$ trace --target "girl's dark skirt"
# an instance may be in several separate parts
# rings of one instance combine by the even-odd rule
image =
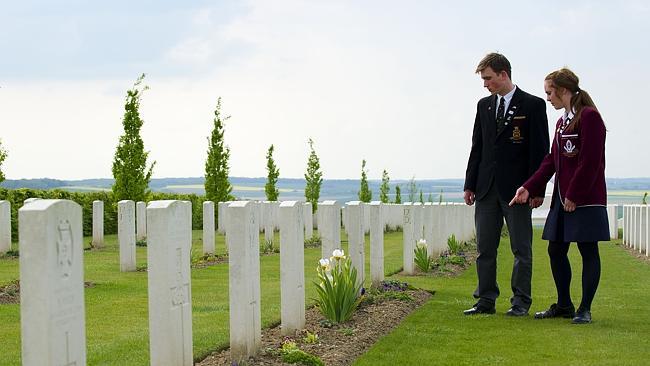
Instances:
[[[565,212],[561,203],[554,197],[551,208],[547,217],[542,237],[545,240],[556,242],[586,242],[609,241],[610,237],[608,218],[606,207],[602,206],[595,206],[577,207],[575,211],[571,212]]]

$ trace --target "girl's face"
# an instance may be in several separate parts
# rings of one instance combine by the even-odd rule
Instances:
[[[557,110],[565,107],[558,89],[553,86],[551,80],[544,80],[544,89],[547,97],[547,101]]]

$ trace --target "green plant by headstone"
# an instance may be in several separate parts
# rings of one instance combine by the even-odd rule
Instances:
[[[390,179],[388,174],[386,170],[384,168],[382,175],[382,182],[380,188],[380,201],[383,203],[389,203],[389,194],[390,188],[389,183]]]
[[[441,204],[442,204],[443,200],[443,191],[441,188],[439,195],[439,199],[438,203]]]
[[[208,139],[208,148],[205,166],[205,180],[204,184],[206,195],[206,199],[215,202],[215,206],[220,202],[225,202],[235,199],[231,194],[232,190],[232,186],[228,179],[229,171],[229,166],[230,148],[225,144],[224,137],[225,132],[224,125],[230,116],[221,116],[221,97],[218,97],[217,104],[214,112],[213,129],[211,135]]]
[[[419,202],[423,204],[424,204],[423,192],[424,191],[420,190],[419,195]]]
[[[316,305],[325,318],[334,323],[342,323],[349,320],[361,301],[362,297],[360,295],[362,284],[357,282],[357,270],[352,265],[350,259],[345,257],[344,252],[337,248],[330,259],[321,259],[317,270],[319,283],[315,282],[318,298],[315,299]]]
[[[5,180],[5,176],[2,170],[2,165],[8,155],[6,150],[3,148],[2,144],[2,140],[0,140],[0,183],[4,181]]]
[[[396,185],[395,189],[396,193],[395,199],[394,203],[396,204],[400,204],[402,203],[401,194],[401,189],[399,185]]]
[[[367,172],[365,168],[366,164],[365,158],[362,161],[361,177],[360,184],[360,189],[358,193],[358,197],[361,202],[369,203],[372,199],[372,193],[369,188],[367,178]]]
[[[420,271],[427,273],[431,270],[432,265],[432,261],[428,254],[427,243],[425,239],[420,239],[417,243],[414,250],[414,260],[415,264]]]
[[[448,249],[450,254],[459,254],[462,250],[462,243],[456,239],[455,235],[453,233],[447,240]]]
[[[280,174],[279,169],[276,165],[273,157],[274,145],[272,144],[267,151],[266,160],[267,158],[267,182],[265,185],[265,190],[266,196],[268,201],[277,201],[279,194],[279,190],[276,186]]]
[[[428,195],[427,202],[432,203],[433,203],[433,196],[431,192]]]
[[[142,94],[149,87],[141,85],[145,76],[143,73],[136,81],[132,89],[128,90],[127,94],[123,119],[124,134],[120,138],[113,160],[112,171],[115,181],[112,188],[116,203],[121,200],[145,201],[149,192],[148,187],[155,164],[155,160],[147,170],[147,162],[148,152],[144,150],[144,144],[139,132],[144,123],[139,114],[140,103]]]
[[[322,183],[322,173],[320,170],[320,166],[319,159],[314,149],[313,145],[314,143],[311,137],[308,141],[310,148],[310,154],[308,158],[307,169],[304,176],[306,181],[305,194],[306,201],[311,203],[312,209],[312,213],[316,212],[318,202],[320,195],[320,190]]]
[[[642,203],[643,205],[647,205],[647,202],[648,192],[645,192],[643,197],[642,199]]]

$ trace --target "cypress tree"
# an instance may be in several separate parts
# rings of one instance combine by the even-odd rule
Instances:
[[[308,141],[310,148],[310,153],[307,164],[307,170],[304,176],[306,181],[305,194],[306,201],[311,203],[312,208],[312,212],[316,212],[318,200],[320,195],[320,190],[322,183],[322,173],[320,170],[320,166],[319,159],[313,147],[313,141],[310,137]]]
[[[127,92],[123,121],[124,133],[120,138],[113,160],[112,171],[115,182],[112,187],[115,201],[124,200],[145,201],[149,192],[148,187],[155,164],[155,160],[147,170],[147,162],[148,152],[144,150],[144,144],[139,132],[144,123],[139,114],[139,110],[142,93],[147,90],[148,86],[140,87],[146,74],[142,74],[135,83],[132,89]]]
[[[267,182],[265,185],[265,190],[266,196],[268,201],[277,201],[279,194],[279,190],[276,186],[278,180],[279,174],[279,170],[275,164],[273,157],[274,146],[272,144],[268,150],[266,155],[267,163],[267,170],[268,174],[267,178]]]
[[[393,202],[396,204],[400,204],[402,203],[401,196],[401,190],[399,185],[396,185],[395,189],[396,193],[395,201]]]
[[[1,169],[3,163],[7,157],[7,152],[2,146],[2,142],[0,139],[0,183],[5,180],[5,176]]]
[[[382,177],[382,182],[380,188],[380,201],[383,203],[388,203],[389,201],[389,197],[388,197],[390,189],[389,184],[390,179],[386,170],[383,170]]]
[[[372,193],[369,188],[367,178],[367,172],[365,168],[366,164],[365,158],[362,162],[361,178],[360,185],[360,189],[358,193],[358,197],[361,202],[369,203],[372,199]]]
[[[230,194],[232,191],[232,186],[229,181],[228,177],[229,173],[229,163],[230,151],[228,146],[224,142],[224,124],[231,116],[222,117],[221,112],[221,97],[218,97],[217,104],[214,113],[215,116],[213,122],[214,127],[210,137],[208,137],[208,146],[207,157],[205,165],[205,180],[204,184],[206,195],[206,199],[216,203],[229,201],[235,198]]]

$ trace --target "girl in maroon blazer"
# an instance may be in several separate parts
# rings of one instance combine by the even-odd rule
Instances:
[[[591,323],[591,305],[599,283],[601,267],[597,241],[608,241],[610,237],[606,207],[605,160],[605,142],[606,128],[600,115],[588,93],[579,87],[579,79],[570,69],[563,68],[549,74],[545,79],[544,86],[548,100],[555,109],[564,109],[564,114],[556,124],[554,141],[551,148],[551,153],[546,156],[536,173],[519,188],[510,204],[527,202],[530,197],[543,196],[547,182],[555,174],[553,197],[542,238],[549,241],[548,251],[553,275],[557,290],[557,303],[551,305],[549,309],[535,314],[535,318],[540,319],[561,317],[573,318],[572,322],[578,324]],[[583,260],[582,283],[582,300],[576,312],[570,294],[571,268],[567,254],[571,242],[576,242]]]

